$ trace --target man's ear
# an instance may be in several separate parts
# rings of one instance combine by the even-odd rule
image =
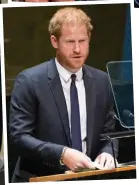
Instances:
[[[51,35],[50,38],[52,46],[56,49],[58,48],[58,39],[53,35]]]

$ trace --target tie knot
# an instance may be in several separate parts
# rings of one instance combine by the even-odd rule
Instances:
[[[72,74],[71,77],[72,82],[75,82],[76,78],[76,75],[74,74]]]

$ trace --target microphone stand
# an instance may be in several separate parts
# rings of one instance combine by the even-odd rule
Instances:
[[[109,140],[111,144],[112,152],[113,155],[115,168],[117,168],[116,159],[114,150],[113,141],[110,137],[109,135],[106,135],[104,139],[103,137],[103,140],[108,139]]]
[[[112,153],[113,155],[115,168],[117,168],[116,159],[114,150],[113,139],[124,138],[128,137],[132,137],[135,136],[135,131],[133,130],[129,130],[131,131],[124,131],[118,132],[114,132],[103,134],[101,134],[101,140],[106,140],[110,141],[112,150]]]

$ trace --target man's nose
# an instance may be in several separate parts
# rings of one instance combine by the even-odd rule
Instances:
[[[74,51],[75,53],[79,53],[80,51],[80,46],[79,42],[75,42],[74,47]]]

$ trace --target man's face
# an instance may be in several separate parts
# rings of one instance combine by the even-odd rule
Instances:
[[[66,24],[64,23],[61,28],[61,31],[60,36],[58,39],[54,36],[52,34],[51,38],[51,42],[53,46],[56,50],[56,56],[60,64],[67,69],[72,72],[76,72],[77,71],[81,68],[88,56],[89,52],[89,40],[90,40],[88,35],[86,26],[77,24],[76,25],[70,24]]]

